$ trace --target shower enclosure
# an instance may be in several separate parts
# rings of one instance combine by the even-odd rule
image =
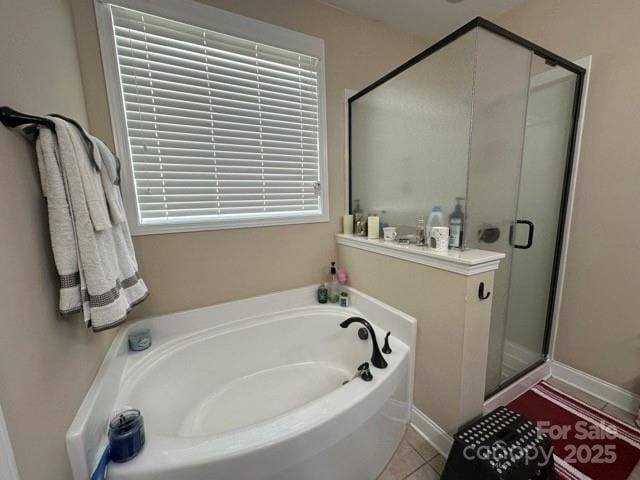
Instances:
[[[495,276],[486,391],[488,396],[542,363],[548,354],[552,319],[584,70],[580,67],[479,17],[349,99],[350,205],[380,216],[381,224],[397,226],[400,235],[410,237],[420,216],[426,218],[433,206],[440,206],[447,219],[459,203],[464,213],[462,248],[498,251],[507,254]]]

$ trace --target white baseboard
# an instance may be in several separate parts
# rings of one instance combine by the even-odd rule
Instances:
[[[1,407],[0,408],[0,479],[5,480],[19,480],[19,477],[16,464],[5,421],[3,415]]]
[[[582,390],[610,404],[629,412],[636,413],[640,410],[640,396],[586,373],[557,361],[549,360],[516,382],[485,401],[484,405],[483,414],[486,414],[500,406],[506,405],[522,394],[540,381],[552,376],[566,383]],[[447,457],[453,442],[453,438],[420,410],[413,406],[411,417],[411,424],[415,430],[434,446],[439,453]]]
[[[521,395],[527,390],[540,381],[545,379],[551,376],[551,362],[547,361],[529,373],[524,377],[491,397],[484,402],[483,414],[487,414],[500,406],[506,405]]]
[[[551,376],[582,390],[606,402],[624,410],[636,414],[640,408],[640,396],[610,383],[557,361],[552,360],[545,363],[518,381],[485,401],[484,408],[485,414],[500,406],[508,404],[536,383]]]
[[[640,407],[640,396],[634,393],[607,382],[603,380],[569,366],[557,361],[553,361],[551,367],[551,372],[552,376],[566,383],[583,390],[596,397],[610,404],[629,412],[637,413]]]
[[[420,410],[414,406],[412,407],[411,422],[412,427],[432,445],[443,457],[447,458],[453,442],[453,438]]]

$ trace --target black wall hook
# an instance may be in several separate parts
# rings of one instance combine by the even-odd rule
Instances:
[[[485,294],[485,286],[484,282],[480,282],[478,292],[478,296],[480,300],[485,300],[489,298],[491,294],[491,292],[486,292]]]
[[[55,125],[54,122],[46,118],[27,114],[19,112],[7,106],[2,106],[0,109],[0,123],[9,128],[13,128],[27,124],[40,124],[45,125],[50,128],[55,129]]]

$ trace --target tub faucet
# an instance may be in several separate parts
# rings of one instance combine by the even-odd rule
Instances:
[[[373,349],[372,353],[371,362],[372,365],[378,368],[383,369],[387,367],[387,363],[380,351],[374,329],[368,321],[362,318],[358,317],[351,317],[339,324],[342,328],[346,328],[352,323],[359,323],[365,326],[369,332],[372,342]]]

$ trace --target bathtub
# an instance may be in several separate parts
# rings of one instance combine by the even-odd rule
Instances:
[[[412,397],[416,328],[415,319],[351,288],[352,307],[346,308],[315,303],[315,287],[308,287],[142,320],[123,328],[117,335],[65,438],[75,480],[88,479],[106,443],[106,423],[112,411],[127,405],[140,409],[145,419],[146,445],[138,457],[125,464],[110,464],[109,480],[374,480],[383,469],[400,442],[409,419]],[[358,339],[358,323],[343,330],[338,324],[350,316],[361,316],[373,323],[381,348],[386,331],[391,331],[391,354],[385,355],[389,367],[383,370],[372,367],[373,380],[365,383],[360,377],[343,385],[363,361],[371,361],[371,341]],[[144,352],[129,352],[126,334],[143,326],[151,329],[154,345]]]

